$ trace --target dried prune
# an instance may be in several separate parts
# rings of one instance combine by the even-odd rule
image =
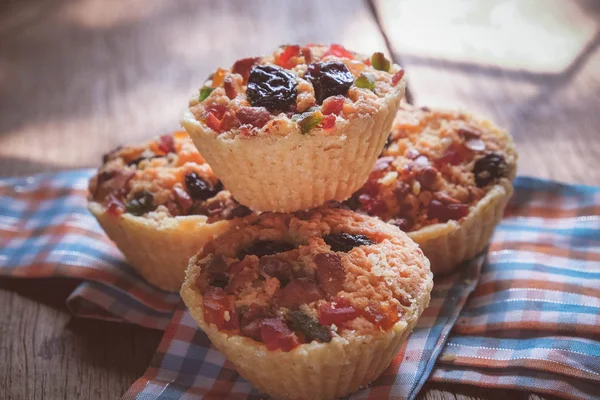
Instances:
[[[334,233],[324,237],[325,242],[330,246],[333,251],[348,252],[355,247],[366,245],[372,245],[376,243],[364,235],[357,234],[341,233]]]
[[[192,199],[197,200],[206,200],[210,198],[215,196],[218,192],[222,190],[222,185],[220,181],[214,186],[212,186],[207,182],[200,177],[197,173],[193,171],[185,175],[185,184],[186,188]]]
[[[134,194],[133,198],[126,204],[126,211],[131,214],[138,216],[142,215],[148,212],[153,211],[156,207],[153,203],[154,198],[153,194],[146,190],[142,190]]]
[[[252,68],[249,75],[246,95],[249,103],[255,107],[264,107],[271,112],[276,111],[287,111],[292,109],[296,102],[297,94],[297,83],[295,75],[281,68],[270,65],[259,65]]]
[[[322,104],[325,99],[332,96],[340,95],[347,96],[348,89],[351,87],[354,81],[354,77],[345,64],[338,61],[331,61],[329,62],[322,62],[309,64],[305,73],[304,78],[310,81],[314,88],[317,104]]]
[[[476,185],[479,187],[483,187],[497,179],[506,176],[508,171],[508,166],[503,156],[497,153],[491,153],[476,161],[473,172],[475,176]]]
[[[261,257],[289,251],[295,248],[295,245],[285,242],[274,241],[266,240],[262,240],[256,242],[246,249],[244,255],[255,255],[260,258]]]
[[[314,340],[321,342],[330,342],[332,338],[331,330],[327,327],[322,325],[315,319],[301,311],[292,311],[286,314],[286,320],[291,329],[304,335],[309,343]]]

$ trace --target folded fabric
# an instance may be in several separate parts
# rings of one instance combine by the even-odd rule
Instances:
[[[372,386],[355,394],[350,398],[414,398],[426,380],[474,384],[479,386],[521,389],[580,399],[596,398],[600,384],[600,218],[600,188],[566,185],[529,178],[517,178],[515,194],[491,243],[486,263],[481,267],[483,256],[465,264],[456,274],[436,279],[432,300],[411,337],[388,369]],[[68,277],[85,280],[66,301],[70,309],[77,316],[125,321],[166,331],[148,370],[125,394],[124,398],[192,398],[213,395],[217,398],[264,398],[239,376],[196,326],[182,306],[178,294],[165,292],[149,285],[129,267],[86,209],[86,186],[92,170],[79,170],[0,180],[0,277]]]

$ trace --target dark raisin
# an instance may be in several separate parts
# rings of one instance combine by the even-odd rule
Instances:
[[[432,187],[436,180],[438,171],[433,167],[426,167],[425,169],[419,172],[417,179],[421,185],[421,189],[428,189]]]
[[[294,249],[296,247],[294,245],[289,243],[266,240],[262,240],[256,242],[246,249],[244,255],[255,255],[260,258],[264,256],[278,254],[276,253],[286,252]]]
[[[126,211],[131,214],[138,216],[142,215],[148,212],[153,211],[156,207],[153,203],[153,194],[146,190],[142,190],[134,194],[133,198],[126,204]]]
[[[264,107],[271,112],[276,111],[286,111],[292,109],[296,102],[297,94],[297,84],[295,75],[281,68],[269,65],[259,65],[252,68],[249,76],[246,95],[249,103],[255,107]]]
[[[508,172],[508,166],[504,158],[501,154],[491,153],[476,161],[473,172],[475,176],[476,185],[479,187],[483,187],[497,179],[506,176]]]
[[[372,245],[376,243],[370,239],[366,236],[358,234],[340,233],[334,233],[324,237],[325,242],[330,246],[333,251],[348,252],[355,247],[366,245]]]
[[[321,342],[330,342],[332,338],[332,334],[330,328],[322,325],[315,319],[300,311],[291,311],[286,314],[286,320],[291,329],[304,335],[309,343],[314,340]]]
[[[332,96],[340,95],[347,96],[348,90],[354,82],[354,77],[345,64],[338,61],[331,61],[329,62],[321,62],[308,65],[304,78],[310,81],[314,87],[317,104],[322,104],[325,99]]]
[[[259,267],[261,272],[272,277],[277,278],[281,283],[283,287],[292,279],[292,266],[287,262],[283,260],[277,258],[269,257],[264,257],[259,259]]]
[[[204,180],[195,172],[191,172],[185,175],[185,184],[186,188],[193,200],[206,200],[216,195],[222,189],[222,185],[219,181],[215,186],[211,186],[209,183]]]

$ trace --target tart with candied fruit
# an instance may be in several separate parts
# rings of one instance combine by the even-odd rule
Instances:
[[[513,191],[512,182],[516,175],[517,153],[511,136],[491,122],[466,113],[418,108],[404,104],[399,111],[385,149],[375,165],[366,184],[346,203],[350,208],[371,215],[398,226],[419,244],[430,261],[433,273],[450,272],[461,262],[472,258],[486,247],[496,226],[501,219],[506,205]]]
[[[326,46],[314,45],[305,46],[291,45],[281,47],[271,55],[238,60],[231,68],[217,70],[206,82],[184,112],[181,123],[224,185],[239,202],[257,211],[291,212],[319,206],[330,200],[343,201],[362,186],[383,146],[405,90],[404,71],[379,52],[369,57],[352,52],[339,45]]]
[[[139,145],[118,148],[104,156],[102,165],[89,184],[88,207],[108,235],[113,240],[132,266],[151,283],[164,290],[175,291],[180,289],[189,259],[207,241],[226,229],[230,219],[249,214],[250,210],[236,202],[222,186],[185,132],[176,132]]]
[[[181,294],[193,317],[215,345],[235,366],[239,373],[259,389],[279,399],[332,399],[347,395],[375,380],[389,364],[429,303],[432,279],[428,261],[419,247],[398,228],[371,217],[343,209],[323,208],[292,214],[263,213],[239,219],[231,229],[207,244],[190,262]]]

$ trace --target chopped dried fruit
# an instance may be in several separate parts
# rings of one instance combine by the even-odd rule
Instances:
[[[431,188],[437,177],[438,172],[436,168],[432,167],[426,167],[424,170],[420,171],[419,175],[418,175],[417,179],[421,185],[422,190],[423,189],[427,189]]]
[[[363,311],[363,316],[368,320],[375,325],[381,327],[384,331],[389,329],[401,318],[398,314],[398,310],[395,310],[394,307],[386,307],[372,301]]]
[[[475,128],[471,127],[463,126],[463,127],[458,129],[458,134],[462,136],[466,139],[473,138],[480,138],[481,136],[481,131]]]
[[[189,172],[185,177],[185,184],[186,188],[192,199],[197,200],[206,200],[210,198],[215,196],[222,188],[220,182],[213,187],[199,176],[196,172]]]
[[[404,70],[401,70],[399,71],[393,75],[392,80],[392,85],[395,86],[401,81],[404,76],[405,72]]]
[[[321,112],[325,115],[338,115],[342,112],[345,101],[345,97],[340,95],[334,96],[328,98],[324,100],[322,105]]]
[[[247,90],[247,98],[250,105],[257,107],[264,107],[271,112],[276,111],[286,111],[290,110],[295,106],[297,95],[297,84],[295,75],[281,68],[270,65],[259,65],[252,68],[248,81]]]
[[[261,128],[270,120],[271,114],[266,108],[262,107],[240,107],[236,114],[237,117],[241,124],[251,125],[252,127]]]
[[[226,94],[229,99],[234,99],[237,95],[237,91],[232,78],[230,77],[232,76],[228,76],[224,79],[223,86]]]
[[[247,308],[237,312],[241,315],[240,320],[241,333],[258,341],[261,341],[261,333],[260,324],[263,319],[271,317],[272,313],[264,306],[260,306],[256,304],[252,304]]]
[[[308,343],[314,340],[320,342],[330,342],[332,338],[332,334],[330,329],[322,325],[315,319],[301,311],[296,311],[291,311],[286,314],[286,319],[290,328],[306,337]]]
[[[210,260],[210,261],[202,266],[202,273],[198,276],[196,284],[203,292],[210,286],[224,288],[229,283],[229,279],[225,272],[226,267],[226,263],[220,255],[215,255]]]
[[[140,216],[148,212],[153,211],[156,207],[153,203],[154,198],[153,194],[146,190],[142,190],[134,194],[133,198],[126,204],[126,211],[131,214],[138,216]]]
[[[336,116],[334,115],[327,115],[323,120],[320,125],[321,128],[325,130],[329,130],[334,128],[335,126],[336,120]]]
[[[335,325],[339,326],[346,322],[357,318],[360,314],[349,302],[338,299],[335,301],[322,304],[319,308],[319,321],[325,325]]]
[[[375,79],[372,74],[366,73],[362,73],[355,81],[354,83],[357,87],[374,91],[375,87]]]
[[[218,287],[209,286],[203,294],[203,298],[204,318],[207,323],[216,325],[218,329],[232,331],[239,329],[239,324],[235,306],[235,301],[233,296],[227,295],[223,289]]]
[[[325,242],[330,246],[333,251],[348,252],[355,247],[372,245],[377,244],[366,236],[358,234],[340,233],[334,233],[324,237]]]
[[[174,139],[172,135],[166,134],[168,135],[163,135],[159,137],[159,141],[158,146],[161,151],[166,154],[175,152],[175,148]]]
[[[280,349],[285,352],[291,351],[293,348],[297,347],[300,343],[296,335],[289,328],[283,320],[276,318],[264,318],[260,324],[261,336],[262,342],[264,342],[268,350],[273,350]]]
[[[235,62],[232,68],[232,73],[240,74],[243,78],[245,84],[248,80],[252,67],[257,64],[260,58],[245,58],[239,60]]]
[[[193,202],[191,198],[187,192],[182,187],[178,186],[173,186],[173,192],[176,202],[180,209],[183,214],[187,214],[189,210],[192,206]]]
[[[340,256],[335,253],[321,253],[314,256],[314,261],[317,267],[316,276],[320,285],[329,295],[334,296],[342,290],[345,279],[345,270]]]
[[[454,143],[445,151],[442,157],[436,160],[436,164],[438,167],[442,167],[445,165],[457,165],[463,162],[465,158],[464,149],[461,148],[463,147]]]
[[[281,283],[282,285],[286,285],[292,278],[292,266],[287,262],[281,259],[276,258],[272,257],[261,257],[259,260],[259,266],[261,272],[269,276],[277,278]]]
[[[323,56],[324,57],[331,55],[338,57],[353,59],[354,58],[354,54],[339,44],[332,44],[328,50]]]
[[[469,211],[469,206],[466,204],[445,204],[437,200],[432,200],[429,204],[427,214],[429,218],[433,218],[437,219],[441,222],[446,222],[450,220],[459,220],[464,217],[468,215]]]
[[[507,176],[508,170],[508,166],[503,156],[497,153],[491,153],[486,155],[482,158],[476,161],[473,172],[475,176],[476,185],[479,187],[483,187],[499,178]]]
[[[108,214],[115,216],[117,216],[125,212],[125,206],[122,201],[113,195],[110,195],[107,204],[106,209]]]
[[[221,68],[218,68],[216,72],[213,74],[211,88],[215,88],[221,85],[223,82],[226,75],[227,71]]]
[[[298,122],[299,127],[302,134],[306,134],[307,133],[318,126],[322,122],[323,118],[323,114],[319,111],[314,111],[316,112],[308,113],[299,119]]]
[[[354,80],[354,77],[345,64],[339,61],[331,61],[329,62],[321,62],[309,64],[306,71],[304,78],[311,82],[314,88],[316,101],[320,106],[326,98],[338,95],[347,96],[348,89],[351,87]]]
[[[200,101],[204,101],[210,95],[214,89],[215,88],[207,87],[209,86],[205,86],[200,89],[199,97],[198,100]]]
[[[385,71],[389,71],[391,64],[390,60],[387,59],[384,54],[380,52],[377,52],[372,55],[371,60],[371,64],[375,69]]]
[[[277,296],[276,301],[279,306],[294,309],[304,304],[308,304],[322,298],[323,294],[314,282],[304,279],[293,279],[290,283],[283,287]]]
[[[287,69],[293,68],[296,64],[293,62],[293,58],[299,57],[300,53],[300,46],[296,45],[291,45],[286,47],[282,53],[276,58],[275,63],[280,66]]]
[[[254,255],[260,258],[261,257],[289,251],[297,247],[290,243],[275,241],[263,240],[256,242],[246,249],[245,255]]]

